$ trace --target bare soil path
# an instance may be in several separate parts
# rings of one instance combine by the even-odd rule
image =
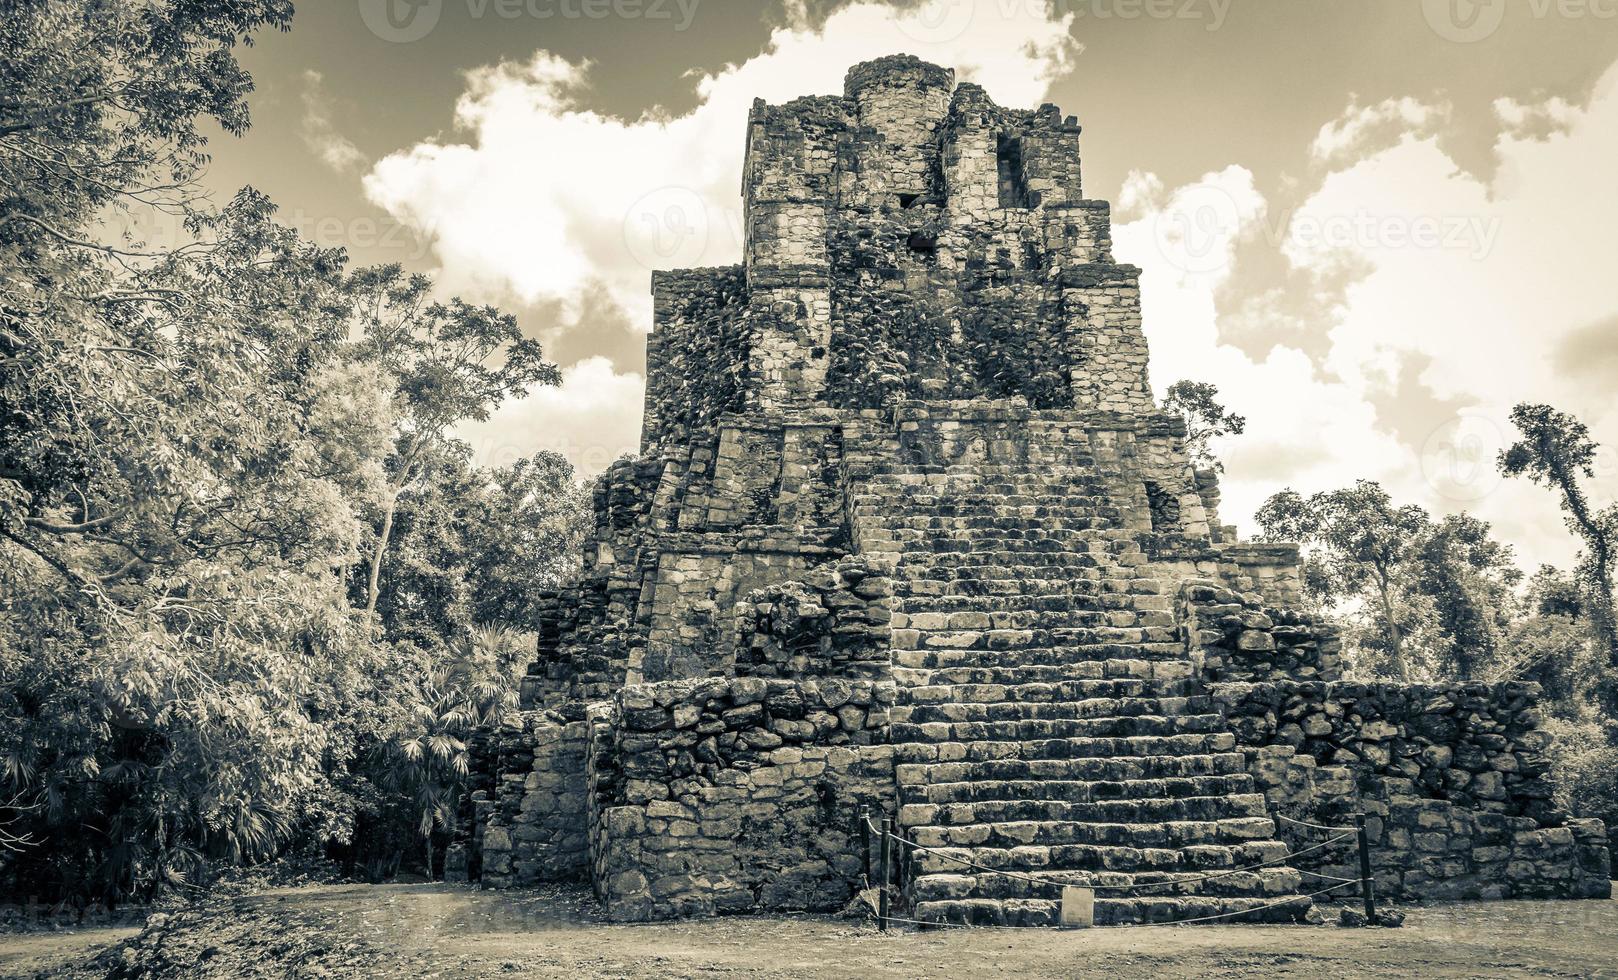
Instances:
[[[138,934],[121,929],[0,935],[0,977],[502,977],[820,977],[1103,977],[1114,980],[1196,977],[1425,977],[1618,977],[1618,901],[1459,904],[1410,909],[1405,928],[1348,930],[1330,926],[1127,927],[1070,932],[989,929],[880,934],[873,927],[817,916],[738,918],[645,925],[607,925],[585,893],[567,889],[489,892],[448,885],[308,886],[212,902]]]

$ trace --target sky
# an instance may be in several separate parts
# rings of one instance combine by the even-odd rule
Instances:
[[[262,35],[241,57],[256,79],[253,128],[242,138],[215,134],[209,184],[221,198],[251,184],[279,203],[282,219],[361,263],[394,262],[435,275],[443,291],[509,308],[563,368],[563,386],[535,390],[464,433],[482,462],[503,463],[544,448],[566,453],[587,476],[638,444],[651,269],[738,262],[740,168],[748,105],[839,91],[848,65],[899,51],[950,67],[1012,108],[1053,102],[1081,121],[1086,196],[1113,201],[1117,259],[1142,267],[1144,315],[1157,393],[1181,377],[1214,383],[1248,431],[1224,441],[1224,518],[1251,533],[1254,509],[1282,486],[1309,492],[1376,478],[1396,497],[1442,514],[1466,509],[1491,522],[1525,567],[1570,561],[1575,547],[1547,490],[1496,476],[1493,456],[1511,440],[1511,405],[1543,400],[1581,417],[1604,445],[1591,491],[1600,504],[1618,497],[1618,257],[1618,0],[934,0],[924,3],[703,0],[329,0],[300,4],[290,33]]]

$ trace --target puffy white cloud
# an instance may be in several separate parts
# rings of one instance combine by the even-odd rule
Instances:
[[[639,373],[617,373],[605,357],[590,357],[563,369],[560,386],[535,386],[525,397],[505,402],[487,421],[466,425],[459,434],[472,446],[478,463],[488,465],[505,465],[540,450],[554,451],[568,457],[581,477],[592,477],[621,455],[638,451],[645,380]]]
[[[1427,135],[1449,118],[1449,105],[1426,103],[1406,95],[1365,106],[1352,102],[1342,115],[1322,126],[1310,148],[1311,155],[1316,162],[1330,166],[1349,162],[1398,142],[1407,134]]]
[[[444,286],[492,299],[557,304],[564,326],[577,324],[591,290],[602,290],[641,329],[650,329],[649,271],[656,268],[725,264],[740,260],[741,144],[747,112],[755,96],[777,104],[802,95],[839,93],[847,66],[901,50],[956,69],[960,78],[981,82],[996,100],[1011,106],[1034,106],[1077,48],[1067,33],[1072,14],[1056,17],[1037,4],[942,0],[905,10],[869,2],[843,7],[816,28],[803,19],[774,31],[760,55],[697,79],[698,106],[678,117],[652,113],[631,122],[593,112],[584,104],[591,68],[541,50],[525,63],[504,63],[471,71],[454,119],[465,142],[424,142],[379,161],[364,180],[368,197],[400,220],[433,233]]]
[[[365,156],[352,141],[338,132],[331,117],[331,103],[323,87],[323,76],[315,70],[306,70],[303,74],[303,88],[300,96],[303,108],[303,115],[300,121],[299,134],[306,146],[319,157],[328,168],[340,174],[358,170],[367,162]]]
[[[1221,517],[1251,533],[1250,516],[1260,503],[1283,485],[1331,486],[1359,476],[1377,477],[1410,460],[1393,439],[1377,430],[1374,406],[1352,386],[1323,377],[1304,352],[1279,345],[1258,360],[1220,339],[1216,293],[1227,284],[1237,243],[1265,233],[1266,202],[1253,186],[1253,174],[1238,166],[1232,166],[1159,196],[1137,219],[1114,228],[1115,252],[1120,260],[1141,266],[1143,318],[1151,350],[1151,376],[1159,396],[1174,380],[1189,379],[1217,384],[1226,407],[1247,417],[1247,432],[1216,447],[1227,464]],[[1141,187],[1158,186],[1149,174],[1132,182]]]
[[[1327,176],[1293,213],[1274,215],[1260,207],[1232,226],[1209,201],[1245,201],[1251,182],[1235,167],[1171,193],[1158,192],[1155,208],[1114,233],[1120,257],[1144,267],[1143,300],[1158,390],[1182,376],[1216,383],[1232,409],[1248,416],[1249,432],[1226,445],[1226,519],[1247,520],[1255,504],[1284,482],[1306,491],[1343,485],[1358,477],[1380,479],[1395,496],[1443,512],[1467,509],[1492,522],[1528,563],[1567,561],[1577,546],[1563,528],[1554,497],[1543,488],[1498,478],[1493,457],[1513,438],[1509,408],[1521,401],[1546,401],[1582,417],[1605,447],[1592,490],[1601,502],[1618,495],[1618,404],[1611,399],[1612,378],[1575,363],[1607,364],[1618,340],[1618,299],[1609,286],[1615,251],[1608,231],[1618,223],[1618,196],[1609,192],[1611,159],[1618,158],[1618,69],[1615,65],[1582,111],[1558,105],[1521,108],[1521,119],[1555,116],[1563,121],[1551,132],[1507,126],[1496,144],[1499,166],[1485,184],[1440,150],[1436,136],[1401,138]],[[1220,268],[1187,271],[1185,257],[1161,246],[1163,226],[1209,229],[1207,254],[1218,256],[1221,243],[1258,234],[1272,235],[1294,274],[1325,280],[1350,270],[1350,281],[1327,322],[1308,326],[1327,335],[1318,364],[1285,346],[1256,359],[1222,342],[1215,294],[1229,282]],[[1415,369],[1434,403],[1465,406],[1436,422],[1398,416],[1388,396]],[[1243,315],[1263,314],[1263,296],[1239,304]]]
[[[1508,96],[1496,99],[1492,104],[1494,115],[1504,129],[1514,137],[1544,138],[1552,133],[1567,131],[1578,116],[1578,110],[1560,97],[1553,97],[1538,103],[1525,103]]]

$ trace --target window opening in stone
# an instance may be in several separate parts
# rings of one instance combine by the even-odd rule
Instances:
[[[997,139],[998,204],[1004,208],[1027,208],[1032,206],[1026,184],[1022,147],[1020,137],[1000,135]]]
[[[899,193],[898,198],[901,209],[908,209],[916,205],[921,198],[921,194],[917,193]]]
[[[1145,481],[1145,485],[1153,533],[1172,533],[1178,531],[1180,525],[1179,502],[1176,496],[1168,492],[1154,481]]]

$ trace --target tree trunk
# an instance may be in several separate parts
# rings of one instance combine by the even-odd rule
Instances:
[[[368,617],[374,616],[379,594],[379,580],[381,565],[391,532],[398,494],[398,490],[390,490],[382,527],[380,531],[372,554],[368,579],[366,613]]]
[[[1408,682],[1408,670],[1406,666],[1402,648],[1402,634],[1396,621],[1390,595],[1390,587],[1385,577],[1379,577],[1378,586],[1387,626],[1390,644],[1390,669],[1396,680]]]
[[[1609,667],[1597,681],[1597,696],[1609,716],[1618,711],[1618,682],[1612,675],[1618,671],[1618,603],[1612,578],[1613,543],[1599,520],[1591,514],[1588,503],[1577,483],[1575,474],[1560,466],[1553,472],[1564,494],[1564,507],[1572,516],[1589,550],[1587,560],[1592,567],[1596,595],[1590,597],[1590,618],[1599,642],[1606,648]]]
[[[435,880],[434,873],[434,858],[433,835],[430,830],[425,836],[426,864],[426,878],[430,882]]]

